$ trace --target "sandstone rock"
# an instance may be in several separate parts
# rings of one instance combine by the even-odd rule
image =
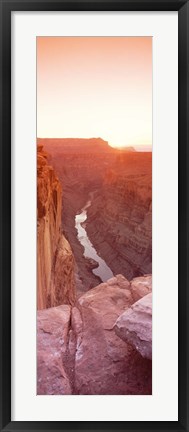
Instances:
[[[109,330],[113,329],[114,324],[120,313],[120,311],[125,309],[132,304],[132,298],[130,290],[126,289],[127,288],[123,289],[123,282],[124,277],[120,282],[120,278],[116,276],[114,279],[118,282],[111,286],[112,281],[111,277],[109,285],[109,280],[105,283],[103,283],[92,289],[78,299],[78,304],[83,307],[89,307],[99,316],[102,321],[103,328]],[[125,279],[125,283],[127,286],[127,282]]]
[[[42,150],[40,145],[37,154],[37,208],[38,212],[37,227],[37,281],[38,309],[56,306],[65,302],[73,304],[75,299],[74,264],[74,258],[70,246],[61,232],[62,193],[61,185],[52,167],[49,166],[46,159],[46,155]]]
[[[64,367],[63,362],[64,356],[66,356],[68,341],[68,335],[70,323],[70,314],[71,308],[67,305],[56,308],[52,308],[44,310],[38,311],[37,326],[37,394],[41,395],[48,394],[70,394],[72,393],[70,381]]]
[[[131,282],[131,291],[133,298],[134,302],[138,301],[141,298],[148,294],[152,291],[152,275],[144,275],[144,276],[136,278],[134,278]]]
[[[63,304],[69,304],[74,305],[76,297],[75,290],[74,266],[75,264],[73,254],[70,245],[63,235],[61,235],[57,248],[54,261],[54,264],[52,268],[52,273],[50,289],[50,305],[57,306]]]
[[[77,347],[75,359],[75,391],[79,394],[96,394],[100,395],[111,394],[147,394],[151,392],[151,368],[147,360],[143,360],[137,352],[118,337],[114,331],[114,325],[118,316],[132,304],[132,297],[130,292],[127,288],[123,289],[124,278],[119,276],[108,281],[92,289],[79,299],[78,304],[82,318],[82,337]],[[128,281],[125,280],[125,286],[128,286]]]
[[[72,309],[71,316],[71,326],[76,337],[76,349],[78,349],[82,339],[83,323],[81,314],[78,308],[77,307],[73,307]]]
[[[120,274],[108,280],[107,282],[109,286],[116,285],[117,285],[121,288],[127,289],[130,290],[130,282],[124,277],[122,277],[124,276]]]
[[[126,311],[121,315],[116,322],[115,329],[117,335],[122,339],[127,342],[131,343],[142,356],[143,357],[148,359],[152,359],[152,294],[150,293],[139,300],[135,303]]]
[[[76,306],[65,305],[54,308],[38,311],[38,394],[62,394],[109,395],[118,394],[122,395],[151,394],[151,361],[142,357],[134,348],[119,337],[114,330],[114,326],[118,317],[131,306],[133,301],[130,291],[122,285],[128,286],[128,282],[119,275],[105,283],[101,284],[80,297]]]

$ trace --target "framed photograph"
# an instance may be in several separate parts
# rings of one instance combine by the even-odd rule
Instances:
[[[80,1],[1,1],[1,123],[1,231],[1,431],[42,430],[154,430],[188,431],[188,264],[187,260],[188,240],[188,108],[189,8],[188,1]]]

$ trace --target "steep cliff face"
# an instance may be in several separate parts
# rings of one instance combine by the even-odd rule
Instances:
[[[62,192],[61,185],[52,167],[47,164],[47,155],[43,151],[42,146],[38,146],[37,153],[37,277],[38,309],[42,309],[59,305],[63,303],[73,304],[75,300],[74,265],[74,258],[69,244],[63,235],[61,231]]]

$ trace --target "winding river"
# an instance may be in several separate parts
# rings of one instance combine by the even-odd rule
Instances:
[[[85,206],[82,208],[81,213],[76,215],[75,218],[75,226],[77,230],[77,237],[79,241],[84,248],[84,256],[85,258],[89,258],[94,260],[98,263],[98,267],[92,269],[92,272],[102,280],[102,282],[106,282],[109,279],[114,276],[111,270],[106,263],[97,253],[97,252],[88,237],[85,229],[83,224],[86,222],[87,218],[87,209],[90,207],[91,203],[91,197],[87,202]],[[92,196],[92,192],[90,196],[90,197]]]

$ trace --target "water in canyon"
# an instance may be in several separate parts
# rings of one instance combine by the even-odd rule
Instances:
[[[90,259],[95,260],[98,266],[91,271],[103,281],[101,282],[105,282],[109,279],[114,276],[111,270],[103,259],[98,255],[96,250],[89,239],[86,231],[84,226],[84,222],[86,222],[87,218],[87,210],[90,206],[91,204],[92,194],[91,192],[90,197],[90,198],[82,209],[80,214],[75,215],[75,226],[77,230],[77,237],[79,241],[84,248],[84,257]]]

